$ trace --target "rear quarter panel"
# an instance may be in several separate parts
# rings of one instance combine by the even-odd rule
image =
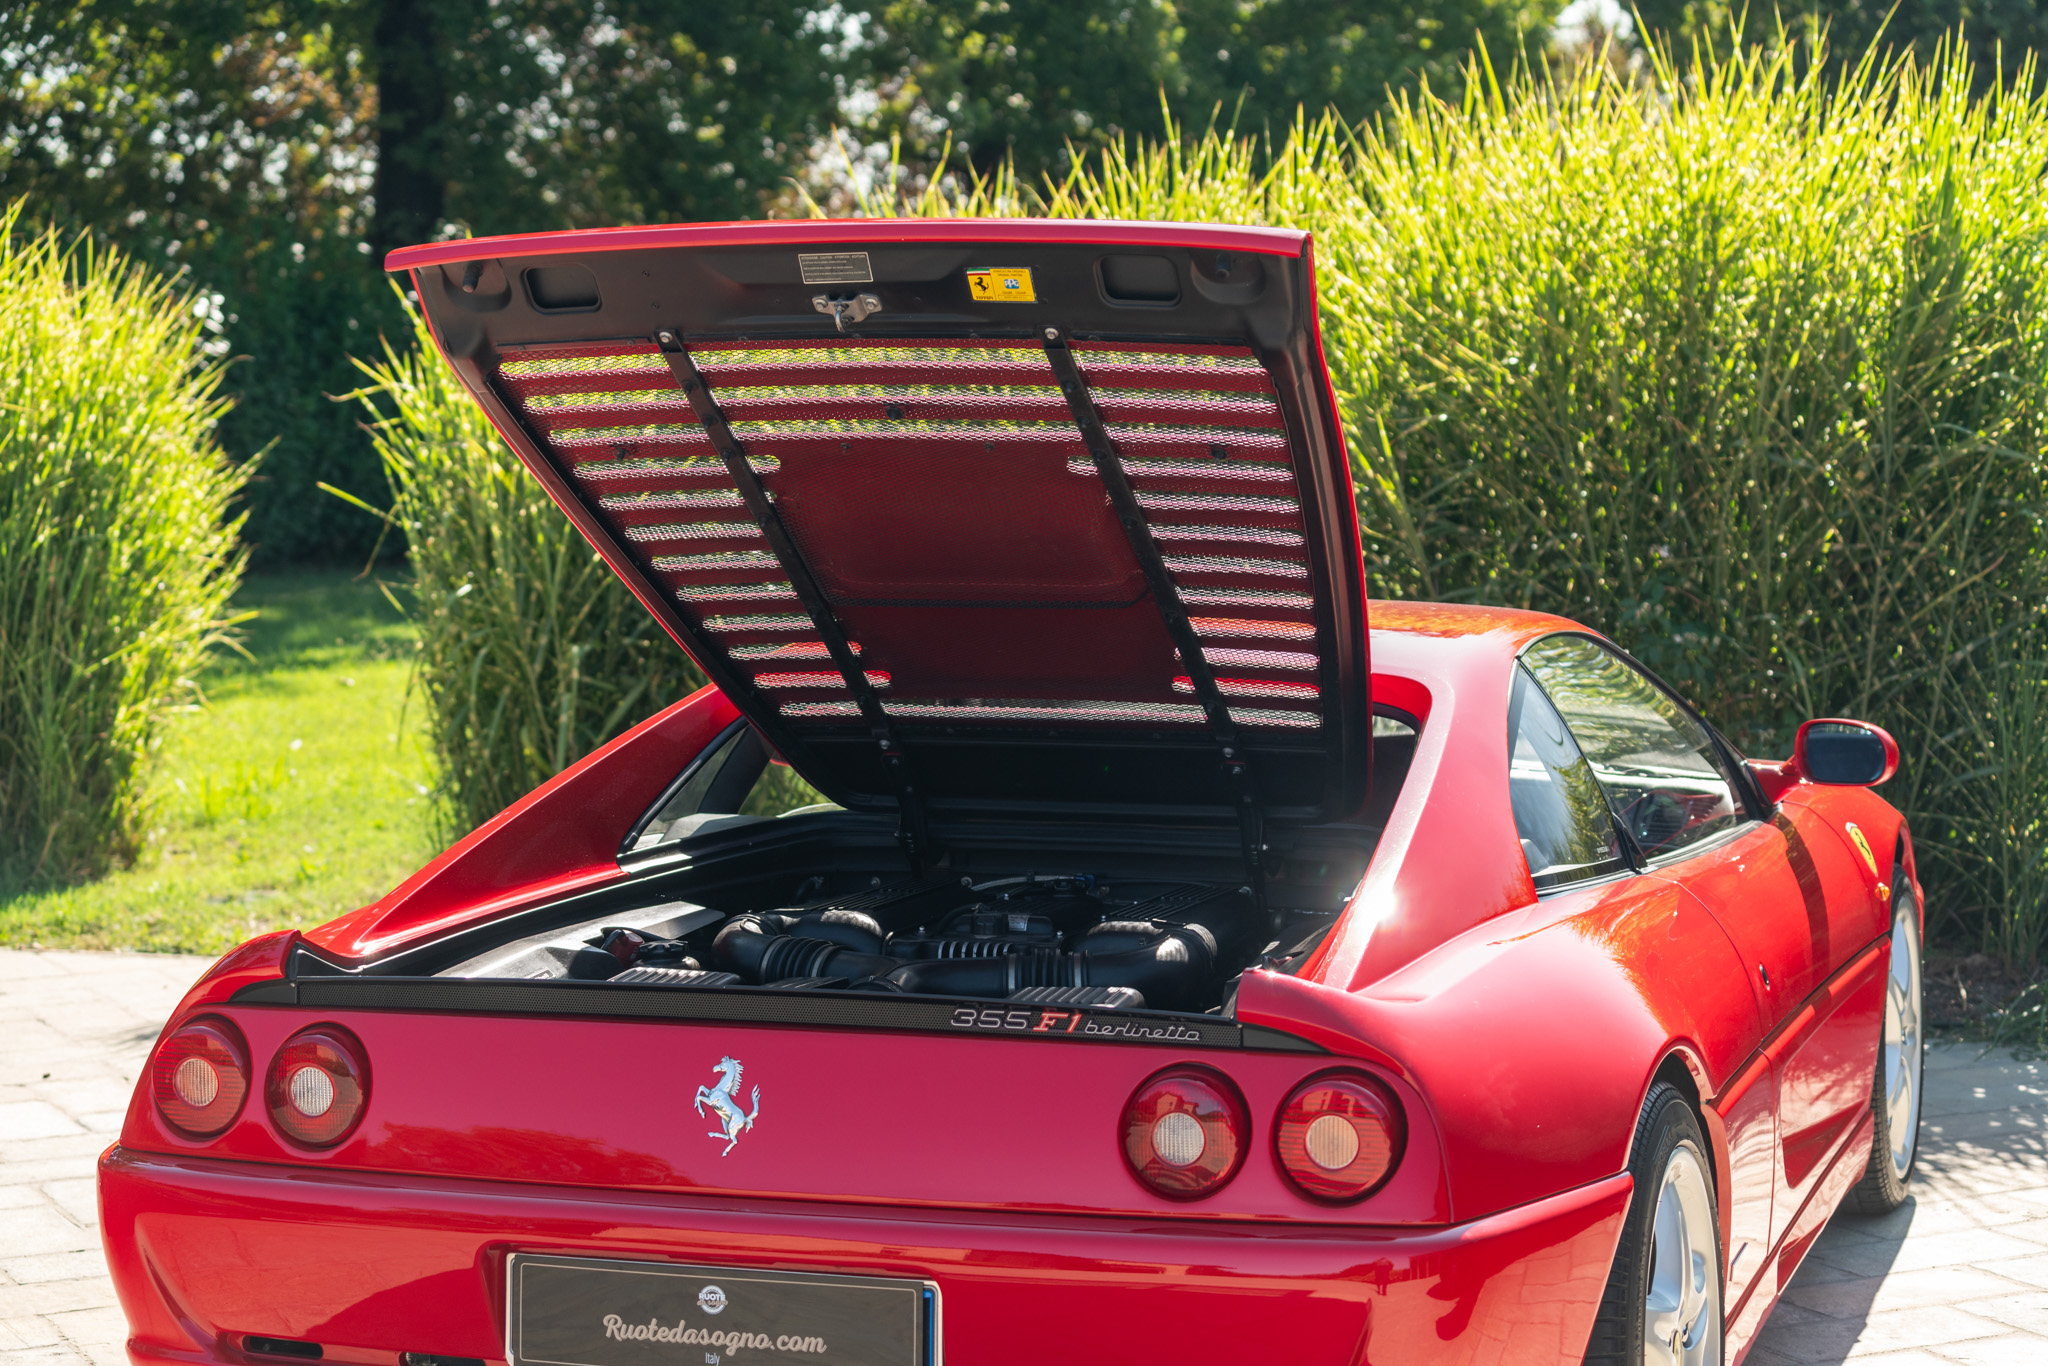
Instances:
[[[1722,930],[1697,900],[1657,878],[1631,877],[1544,900],[1463,933],[1365,989],[1353,993],[1270,973],[1257,973],[1240,994],[1240,1019],[1283,1028],[1333,1047],[1345,1040],[1371,1040],[1429,1099],[1444,1141],[1444,1164],[1455,1218],[1472,1219],[1622,1171],[1641,1102],[1660,1063],[1675,1052],[1683,1058],[1701,1093],[1709,1096],[1742,1064],[1759,1032],[1756,1005],[1740,960]]]

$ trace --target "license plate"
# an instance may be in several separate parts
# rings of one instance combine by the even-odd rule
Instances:
[[[508,1359],[512,1366],[939,1366],[937,1287],[927,1281],[515,1254],[508,1267]]]

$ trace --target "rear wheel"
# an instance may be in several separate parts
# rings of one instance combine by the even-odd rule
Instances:
[[[1586,1357],[1587,1366],[1721,1366],[1723,1359],[1723,1286],[1718,1224],[1706,1144],[1689,1104],[1676,1089],[1662,1081],[1652,1086],[1637,1127],[1629,1165],[1635,1186]]]
[[[1886,1214],[1903,1204],[1916,1156],[1924,1061],[1920,927],[1916,901],[1911,887],[1900,875],[1895,896],[1883,1022],[1871,1103],[1874,1121],[1873,1145],[1866,1172],[1845,1203],[1847,1207],[1866,1215]]]

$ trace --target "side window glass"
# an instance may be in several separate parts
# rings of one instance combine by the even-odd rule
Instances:
[[[750,726],[738,726],[721,739],[687,771],[687,775],[646,822],[631,851],[636,852],[675,841],[739,817],[768,818],[820,809],[839,810],[779,758]]]
[[[1510,713],[1510,799],[1517,832],[1538,891],[1622,870],[1626,866],[1618,836],[1603,793],[1563,719],[1525,671],[1517,667]]]
[[[1600,644],[1583,637],[1553,637],[1531,646],[1522,659],[1561,713],[1621,821],[1648,858],[1669,854],[1708,838],[1742,821],[1741,809],[1706,730],[1642,672]]]

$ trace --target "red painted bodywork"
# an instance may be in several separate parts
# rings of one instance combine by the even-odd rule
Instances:
[[[1170,1047],[674,1020],[311,1009],[234,1000],[237,991],[283,978],[297,935],[268,935],[223,958],[166,1026],[206,1013],[234,1021],[259,1071],[293,1031],[324,1019],[360,1038],[375,1076],[362,1126],[334,1149],[311,1153],[282,1140],[258,1103],[207,1143],[180,1137],[139,1090],[100,1176],[104,1234],[137,1363],[247,1364],[247,1334],[320,1342],[329,1361],[394,1366],[401,1351],[504,1360],[504,1258],[523,1250],[930,1278],[941,1287],[944,1351],[957,1363],[1087,1360],[1376,1363],[1580,1361],[1629,1199],[1628,1146],[1646,1091],[1660,1075],[1692,1091],[1712,1150],[1728,1277],[1730,1359],[1739,1362],[1813,1236],[1864,1167],[1892,889],[1915,883],[1904,823],[1874,792],[1814,786],[1779,764],[1775,813],[1672,863],[1538,898],[1508,805],[1506,718],[1516,653],[1569,620],[1508,610],[1376,602],[1371,608],[1372,698],[1419,723],[1415,756],[1362,879],[1332,931],[1298,973],[1246,973],[1234,1015],[1327,1050],[1212,1053]],[[564,895],[623,882],[621,842],[674,776],[739,714],[709,689],[679,703],[538,789],[377,903],[304,935],[347,969]],[[1219,1067],[1245,1095],[1254,1136],[1244,1169],[1213,1197],[1178,1205],[1140,1186],[1118,1155],[1118,1116],[1133,1087],[1176,1060]],[[1387,1186],[1350,1207],[1312,1203],[1279,1173],[1270,1144],[1275,1114],[1295,1085],[1336,1063],[1380,1077],[1404,1107],[1408,1145]],[[744,1056],[775,1117],[722,1157],[686,1098],[717,1051]],[[623,247],[711,229],[654,229],[523,242],[523,253]],[[467,258],[473,243],[401,252],[401,266]],[[1121,242],[1113,225],[1014,227]]]
[[[308,932],[307,940],[346,959],[370,958],[408,943],[624,876],[616,859],[627,832],[683,767],[740,715],[724,696],[707,686],[577,762],[479,827],[381,900]]]
[[[501,256],[578,255],[604,251],[751,246],[770,240],[779,245],[952,242],[964,236],[989,244],[1076,243],[1105,246],[1186,246],[1297,256],[1306,251],[1310,234],[1294,229],[1232,225],[1189,225],[1099,220],[983,219],[919,219],[901,218],[687,224],[622,227],[464,239],[398,248],[388,255],[384,267],[391,272],[414,271],[446,263]]]

